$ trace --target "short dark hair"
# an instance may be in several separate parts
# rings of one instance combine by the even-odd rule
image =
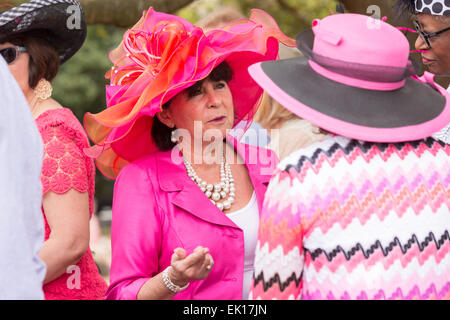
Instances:
[[[55,78],[59,70],[60,64],[60,58],[55,48],[50,43],[45,35],[46,31],[29,31],[31,32],[22,33],[8,38],[2,39],[2,42],[9,42],[17,46],[25,46],[30,57],[29,68],[29,79],[28,81],[30,88],[35,88],[40,80],[44,79],[50,82]]]
[[[156,115],[153,118],[153,122],[151,131],[151,135],[153,139],[159,150],[163,151],[167,151],[172,149],[176,144],[171,141],[171,137],[172,131],[176,130],[176,128],[170,128],[161,122]],[[195,83],[195,84],[190,87],[185,89],[188,95],[195,91],[202,86],[203,82],[207,80],[211,80],[215,82],[220,81],[226,81],[227,83],[232,79],[233,73],[231,67],[224,61],[220,64],[212,71],[208,77]],[[164,103],[162,108],[165,110],[170,107],[171,100]]]

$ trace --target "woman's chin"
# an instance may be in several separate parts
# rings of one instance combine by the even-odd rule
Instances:
[[[232,129],[232,125],[227,121],[223,121],[225,122],[220,122],[216,123],[212,122],[208,122],[208,123],[204,125],[204,132],[206,132],[210,130],[219,130],[225,134],[227,130],[231,130]]]
[[[441,75],[445,74],[444,73],[442,69],[444,69],[436,62],[435,62],[428,65],[427,64],[427,68],[429,72],[434,74],[438,76]]]
[[[214,127],[209,127],[207,128],[206,128],[203,134],[203,140],[206,141],[215,141],[219,140],[223,141],[226,137],[228,130],[232,128]]]

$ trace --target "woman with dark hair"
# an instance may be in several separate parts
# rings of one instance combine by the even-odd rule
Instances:
[[[423,63],[429,71],[437,75],[450,76],[450,0],[399,0],[397,3],[397,8],[407,14],[415,14],[414,24],[418,35],[415,45],[417,50],[421,51]]]
[[[83,154],[83,149],[89,147],[89,143],[81,125],[71,111],[51,98],[51,82],[57,74],[59,66],[79,50],[86,38],[86,27],[81,7],[76,0],[45,1],[39,0],[25,3],[0,14],[0,53],[8,64],[10,70],[27,100],[43,141],[44,147],[44,156],[41,179],[43,189],[42,208],[45,224],[45,241],[39,255],[47,267],[43,290],[46,299],[102,299],[108,285],[101,277],[92,257],[89,247],[89,221],[93,206],[95,168],[92,160]],[[79,9],[82,28],[70,30],[67,25],[69,7]]]
[[[404,14],[409,14],[414,15],[414,24],[417,34],[417,39],[415,43],[416,49],[420,51],[422,56],[422,62],[430,72],[440,76],[450,76],[450,0],[399,0],[397,3],[397,9]],[[435,138],[450,144],[450,125],[432,136]],[[446,89],[450,92],[450,86]]]
[[[293,41],[282,34],[275,22],[264,11],[254,10],[249,20],[240,20],[226,28],[205,32],[179,17],[157,12],[150,8],[136,25],[125,34],[122,45],[109,55],[115,64],[110,73],[111,85],[107,87],[108,108],[97,115],[86,114],[85,126],[89,136],[97,145],[90,150],[100,170],[109,178],[117,178],[113,198],[111,284],[107,293],[107,299],[247,299],[253,268],[253,256],[260,211],[268,180],[278,160],[272,151],[238,143],[228,132],[242,120],[250,123],[263,92],[250,77],[246,68],[252,63],[276,58],[280,39],[293,46]]]

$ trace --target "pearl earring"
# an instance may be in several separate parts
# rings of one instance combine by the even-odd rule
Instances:
[[[179,138],[176,132],[176,130],[173,130],[171,133],[171,141],[176,144],[177,143],[179,142]]]

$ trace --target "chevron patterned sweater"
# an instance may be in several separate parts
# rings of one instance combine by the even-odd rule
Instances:
[[[330,137],[325,140],[293,153],[281,163],[267,190],[260,225],[255,262],[255,272],[250,297],[254,299],[450,299],[450,240],[449,236],[450,220],[450,146],[432,139],[404,143],[388,144],[362,142],[341,137]]]

